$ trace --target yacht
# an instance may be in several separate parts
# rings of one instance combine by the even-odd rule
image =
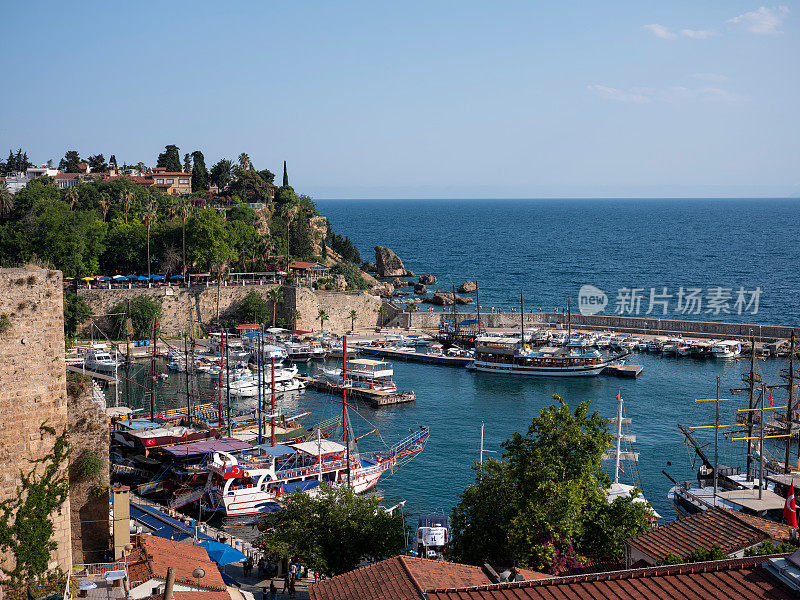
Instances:
[[[393,368],[391,364],[383,361],[368,359],[355,359],[347,363],[347,387],[395,393],[398,389],[392,379],[393,375]],[[322,368],[323,377],[334,386],[339,387],[343,385],[341,368]]]
[[[112,358],[105,345],[96,345],[89,348],[85,353],[84,364],[85,369],[98,372],[111,373],[115,372],[118,366],[118,362]]]
[[[731,358],[739,356],[741,353],[741,343],[734,340],[726,340],[714,343],[711,347],[711,353],[714,358]]]

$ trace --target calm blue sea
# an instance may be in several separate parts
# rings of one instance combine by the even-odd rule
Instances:
[[[798,315],[800,202],[789,200],[608,200],[488,201],[394,200],[390,201],[318,201],[337,232],[351,236],[367,260],[376,243],[393,248],[413,272],[436,274],[445,286],[471,278],[480,281],[482,306],[515,306],[520,288],[524,288],[529,306],[562,307],[568,294],[575,298],[580,285],[591,284],[610,292],[611,304],[618,288],[741,287],[763,289],[758,315],[724,315],[724,319],[795,325]],[[676,425],[713,424],[713,403],[696,403],[695,398],[714,397],[716,376],[720,377],[723,398],[741,384],[740,374],[748,368],[747,361],[702,361],[646,355],[633,356],[632,362],[645,365],[638,380],[606,378],[526,378],[468,372],[464,369],[395,362],[395,380],[401,389],[416,391],[417,403],[374,410],[357,404],[351,417],[359,435],[378,428],[359,442],[366,451],[392,445],[421,424],[432,430],[427,448],[414,461],[379,482],[386,506],[405,499],[410,513],[449,512],[465,486],[473,480],[472,464],[478,459],[480,424],[484,421],[487,456],[499,456],[500,444],[515,431],[525,432],[533,416],[552,402],[552,394],[560,394],[572,407],[585,400],[604,416],[614,417],[617,391],[622,391],[640,459],[638,467],[642,489],[659,512],[668,519],[676,515],[665,495],[671,486],[662,469],[678,480],[694,479],[693,460]],[[319,420],[338,412],[341,407],[325,394],[306,392],[281,399],[285,412],[309,411]],[[180,376],[158,384],[159,404],[173,406],[182,401]],[[743,442],[722,440],[720,456],[725,465],[744,466]],[[777,382],[777,372],[786,362],[773,360],[757,364],[767,382]],[[148,405],[142,389],[135,388],[130,402],[134,408]],[[722,423],[733,423],[736,405],[731,402],[723,406]],[[697,435],[705,444],[713,441],[709,431]],[[631,467],[623,480],[630,483],[635,474]],[[776,406],[783,396],[775,392]]]

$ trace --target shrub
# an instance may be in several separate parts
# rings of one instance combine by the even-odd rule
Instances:
[[[152,337],[154,319],[162,313],[161,301],[146,295],[142,295],[134,298],[128,302],[124,301],[119,302],[111,311],[114,315],[112,318],[115,331],[121,334],[125,334],[125,320],[128,315],[128,309],[132,324],[132,333],[135,339],[148,339]]]
[[[101,457],[89,450],[84,450],[75,461],[73,464],[73,472],[78,480],[87,480],[95,478],[100,475],[105,465]]]

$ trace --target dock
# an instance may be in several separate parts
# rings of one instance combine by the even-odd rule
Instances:
[[[414,392],[390,392],[364,389],[360,388],[348,387],[348,396],[361,400],[375,408],[386,406],[413,402],[417,399]],[[342,387],[334,385],[324,379],[311,377],[298,377],[308,387],[320,392],[342,394]]]
[[[643,369],[643,365],[608,365],[601,371],[601,375],[628,378],[635,378],[639,376]]]
[[[114,376],[86,369],[80,366],[66,364],[66,370],[68,371],[88,376],[94,379],[98,379],[106,382],[110,385],[117,385],[117,380]]]
[[[431,364],[459,367],[464,367],[474,360],[469,357],[459,357],[430,355],[417,352],[413,352],[383,348],[372,346],[358,346],[361,353],[367,355],[371,355],[399,360],[403,360]]]

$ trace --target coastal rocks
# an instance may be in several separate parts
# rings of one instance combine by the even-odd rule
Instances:
[[[468,304],[473,302],[472,298],[459,296],[447,291],[437,290],[431,297],[422,299],[423,302],[441,306],[448,305],[453,305],[455,299],[455,304]]]
[[[346,280],[344,275],[340,274],[334,274],[332,278],[332,286],[335,291],[345,291],[347,286]]]
[[[362,270],[368,273],[377,273],[377,267],[375,263],[366,261],[362,265]]]
[[[372,295],[381,296],[389,296],[393,294],[394,288],[391,283],[382,282],[372,286],[369,291]]]
[[[406,270],[401,260],[391,249],[379,246],[374,246],[377,272],[379,277],[398,277],[406,275]]]
[[[433,285],[437,283],[437,279],[436,276],[429,274],[424,274],[419,277],[418,282],[424,285]]]
[[[423,295],[427,294],[427,289],[425,285],[421,284],[415,284],[414,287],[414,292],[417,294]]]
[[[391,282],[394,288],[400,288],[406,286],[403,282],[399,277],[395,277]]]
[[[457,290],[460,293],[472,293],[477,290],[477,286],[474,282],[470,281],[466,281],[458,287]]]

